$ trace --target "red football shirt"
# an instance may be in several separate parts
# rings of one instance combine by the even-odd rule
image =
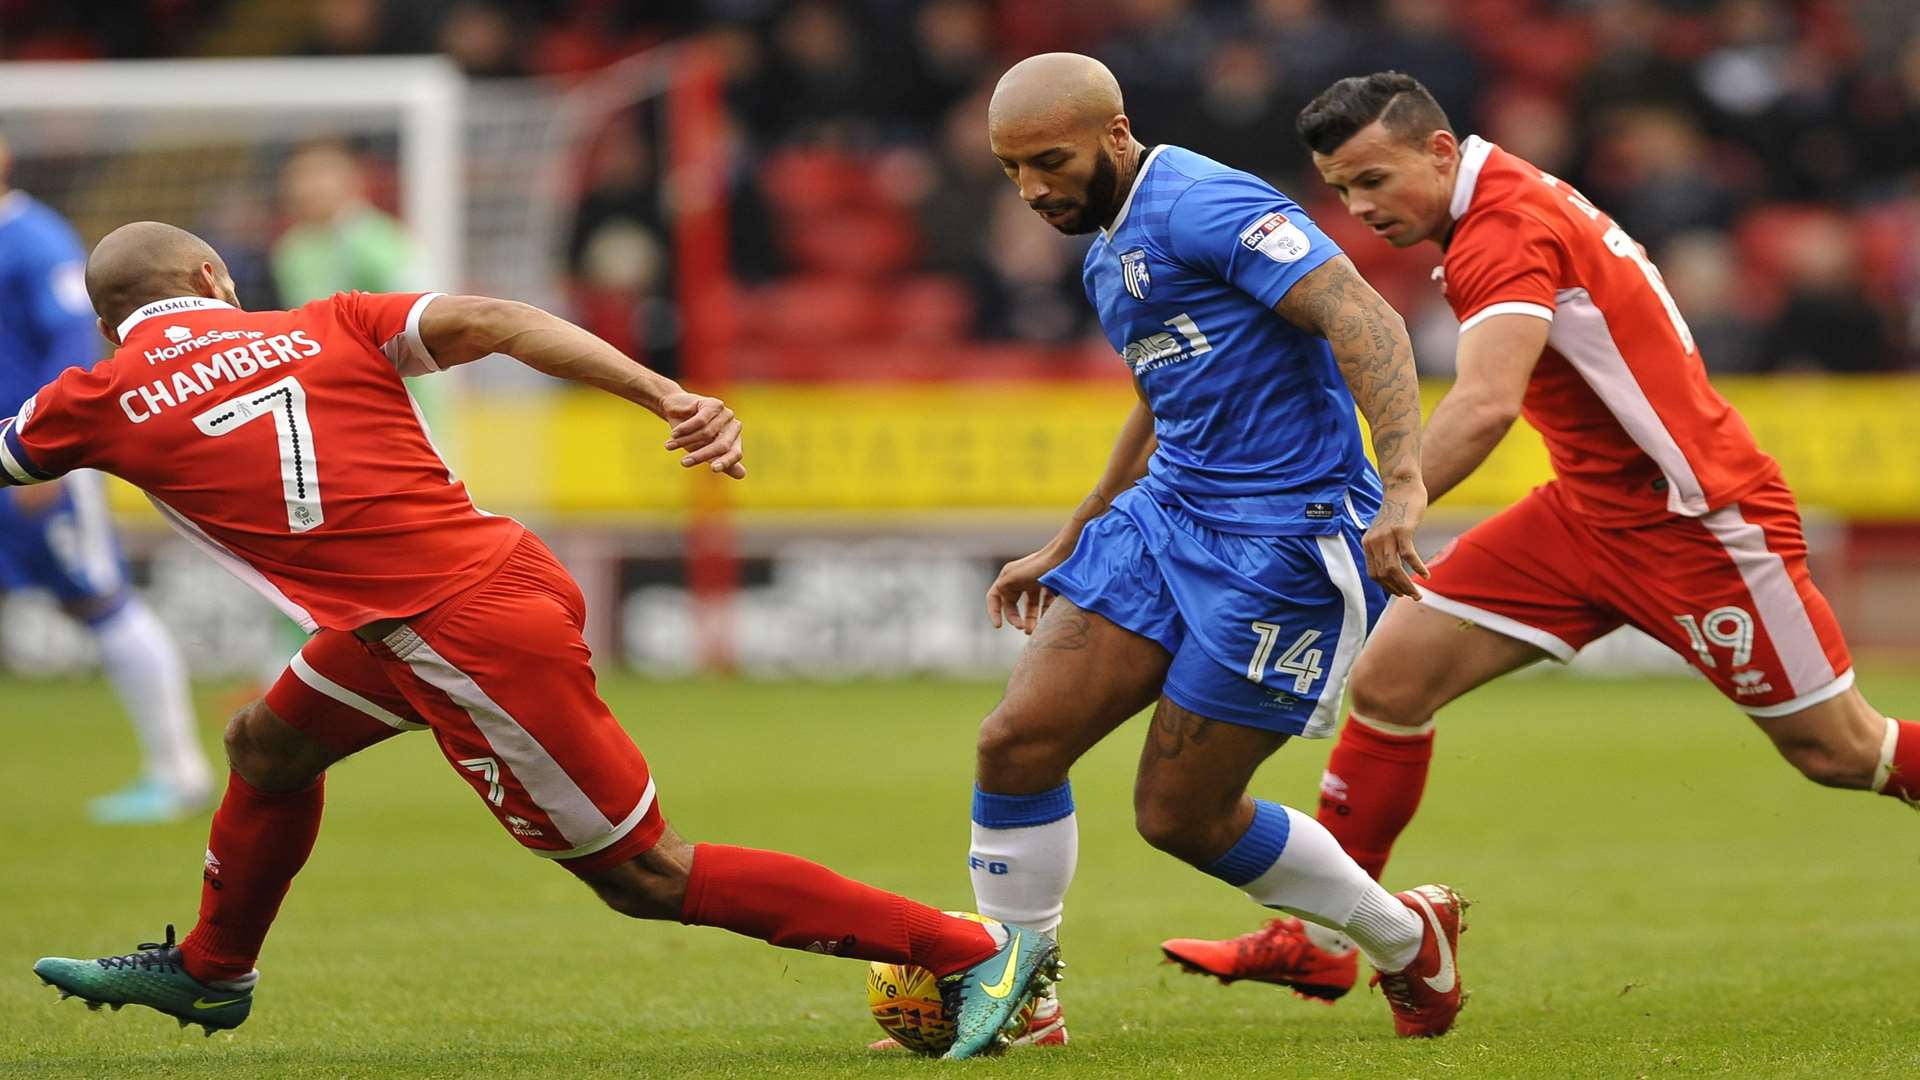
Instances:
[[[1635,241],[1575,189],[1493,145],[1473,136],[1465,141],[1451,208],[1455,223],[1441,267],[1445,294],[1464,330],[1500,313],[1532,315],[1552,322],[1547,343],[1524,396],[1523,415],[1544,437],[1553,467],[1575,507],[1603,526],[1646,524],[1671,514],[1698,517],[1750,493],[1777,473],[1777,464],[1758,447],[1744,420],[1710,384],[1690,331],[1654,265]]]
[[[0,423],[0,483],[32,483],[88,467],[120,477],[145,491],[171,524],[305,627],[349,630],[383,618],[415,615],[466,587],[504,561],[523,532],[520,523],[478,511],[434,447],[401,377],[438,370],[419,334],[419,315],[438,294],[362,294],[354,291],[287,311],[243,312],[217,300],[186,297],[157,301],[137,311],[118,327],[123,346],[90,370],[70,369],[29,399],[17,417]]]

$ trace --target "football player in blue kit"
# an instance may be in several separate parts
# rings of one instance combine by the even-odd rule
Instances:
[[[142,748],[143,772],[129,786],[90,802],[90,816],[103,823],[132,824],[172,820],[206,807],[211,795],[211,773],[197,737],[185,666],[167,629],[130,588],[97,473],[83,472],[37,487],[0,487],[0,590],[43,588],[93,634],[104,670],[132,720]],[[102,355],[102,342],[84,282],[85,253],[72,229],[54,210],[5,184],[7,151],[0,142],[0,415],[10,415],[65,367],[90,365]],[[50,721],[0,709],[0,720],[18,723]]]
[[[1444,885],[1386,893],[1311,815],[1247,794],[1256,767],[1291,737],[1333,735],[1351,662],[1390,595],[1417,601],[1414,531],[1425,509],[1417,377],[1404,323],[1295,203],[1260,179],[1174,145],[1145,146],[1134,138],[1112,73],[1087,56],[1059,53],[1029,57],[1003,75],[988,106],[990,147],[1025,202],[1062,234],[1098,233],[1085,259],[1084,285],[1108,339],[1129,369],[1139,397],[1096,488],[1048,545],[1004,567],[987,594],[988,617],[1031,634],[1001,701],[979,730],[970,866],[979,912],[1012,924],[1055,932],[1078,852],[1069,769],[1085,751],[1149,704],[1154,710],[1135,782],[1137,830],[1150,844],[1246,892],[1257,902],[1345,932],[1374,966],[1401,1036],[1436,1036],[1449,1030],[1462,1000],[1455,956],[1463,902]],[[1034,1016],[1029,1041],[1064,1042],[1057,997]],[[1368,461],[1355,405],[1366,416],[1379,471]]]

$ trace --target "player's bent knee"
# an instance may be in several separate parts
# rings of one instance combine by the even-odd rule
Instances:
[[[1136,828],[1140,836],[1152,847],[1194,865],[1209,863],[1219,854],[1211,840],[1213,831],[1209,825],[1158,805],[1136,806]]]
[[[1210,863],[1231,846],[1233,837],[1223,838],[1223,829],[1230,828],[1231,812],[1218,810],[1203,800],[1164,796],[1149,789],[1135,788],[1135,823],[1137,832],[1152,847],[1196,866]]]
[[[1855,691],[1783,717],[1758,720],[1782,757],[1814,783],[1836,788],[1863,789],[1871,786],[1879,767],[1886,730],[1886,719]]]
[[[1015,711],[1007,709],[1003,703],[983,721],[977,739],[977,778],[984,790],[1005,794],[1016,794],[1047,790],[1064,783],[1073,762],[1071,754],[1059,741],[1037,731],[1037,725],[1022,722]]]
[[[1355,663],[1349,681],[1352,712],[1384,725],[1415,728],[1429,721],[1440,703],[1431,701],[1430,687],[1419,679],[1409,678],[1407,672],[1392,672],[1390,663],[1377,657],[1374,653],[1363,651]]]
[[[631,860],[585,878],[586,882],[612,910],[634,918],[660,920],[678,920],[683,910],[693,857],[692,845],[669,830],[654,847]]]
[[[1798,741],[1776,743],[1780,754],[1809,780],[1822,786],[1856,789],[1870,786],[1877,762],[1860,760],[1838,748],[1817,741]]]
[[[240,708],[228,723],[224,736],[227,759],[234,772],[256,789],[272,792],[296,791],[311,784],[331,762],[331,754],[276,716],[263,700],[256,700]]]

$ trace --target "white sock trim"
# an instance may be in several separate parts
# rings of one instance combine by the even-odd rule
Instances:
[[[1899,724],[1894,718],[1886,717],[1886,728],[1879,760],[1871,787],[1872,792],[1881,793],[1892,774],[1894,760],[1899,734]]]
[[[1352,721],[1388,737],[1403,738],[1414,738],[1426,735],[1434,730],[1437,717],[1430,716],[1428,720],[1420,725],[1408,727],[1390,724],[1370,718],[1356,712],[1350,712],[1350,716]]]

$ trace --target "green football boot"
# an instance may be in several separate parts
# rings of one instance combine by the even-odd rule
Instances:
[[[147,1006],[177,1019],[183,1028],[191,1023],[201,1025],[208,1037],[219,1029],[234,1029],[249,1017],[258,972],[239,979],[205,984],[189,976],[182,965],[173,925],[167,925],[164,943],[142,943],[134,953],[88,960],[47,957],[36,962],[32,970],[45,983],[59,990],[61,999],[78,996],[94,1011],[105,1005],[117,1010],[128,1004]]]
[[[1004,926],[1008,938],[996,953],[969,969],[948,976],[938,983],[946,1015],[954,1018],[955,1034],[952,1046],[943,1057],[947,1059],[961,1059],[1002,1051],[1009,1045],[1020,1015],[1030,1001],[1058,978],[1060,965],[1058,946],[1046,934],[1014,926]]]

